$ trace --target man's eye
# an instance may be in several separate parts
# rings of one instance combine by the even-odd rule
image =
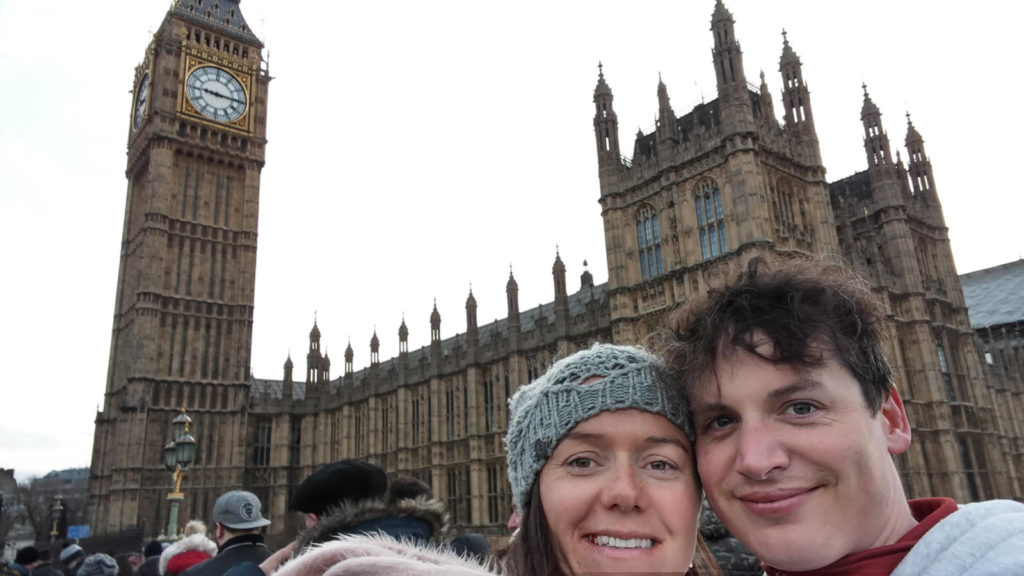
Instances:
[[[652,470],[659,471],[669,471],[676,470],[677,468],[674,463],[666,460],[656,460],[649,464]]]
[[[814,404],[808,402],[796,402],[787,406],[786,410],[791,413],[798,416],[808,415],[818,409]]]
[[[712,430],[724,428],[730,425],[734,422],[733,418],[726,416],[718,416],[708,420],[707,428]]]

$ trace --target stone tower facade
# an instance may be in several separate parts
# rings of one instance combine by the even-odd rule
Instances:
[[[911,494],[951,494],[964,501],[1020,494],[1018,474],[1010,464],[1020,458],[1005,450],[1008,437],[1001,433],[992,394],[971,325],[960,281],[957,276],[943,213],[922,137],[907,116],[905,143],[909,158],[905,166],[898,152],[894,161],[880,111],[871,99],[865,86],[861,114],[867,170],[829,184],[830,199],[836,218],[840,248],[849,263],[887,300],[891,316],[889,354],[915,436],[909,450],[898,458]]]
[[[800,61],[786,40],[780,64],[783,80],[784,124],[778,123],[763,75],[759,93],[749,89],[731,15],[719,1],[712,16],[713,54],[719,97],[678,118],[671,105],[666,84],[658,81],[658,121],[653,133],[636,135],[631,160],[621,156],[612,93],[601,68],[594,96],[599,173],[609,277],[608,284],[614,340],[623,343],[640,342],[660,321],[664,311],[736,276],[748,257],[767,249],[825,254],[837,252],[836,230],[814,125],[808,88],[803,80]]]
[[[189,483],[217,487],[240,485],[241,443],[239,432],[245,426],[244,405],[248,394],[255,277],[260,175],[264,162],[268,74],[261,57],[262,44],[247,25],[236,0],[176,0],[167,13],[135,72],[133,100],[128,122],[127,195],[108,372],[103,409],[97,414],[90,480],[90,523],[97,534],[143,525],[155,535],[166,521],[166,499],[170,481],[159,454],[170,437],[170,422],[181,407],[187,407],[195,421],[193,428],[200,436],[200,450]]]

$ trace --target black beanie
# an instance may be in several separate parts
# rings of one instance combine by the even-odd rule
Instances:
[[[154,556],[158,556],[162,555],[163,547],[162,543],[154,539],[147,544],[144,549],[144,556],[147,558]]]
[[[23,566],[27,566],[27,565],[40,560],[40,555],[38,550],[33,546],[29,545],[17,550],[14,562]]]
[[[293,510],[322,516],[326,510],[347,501],[353,502],[371,498],[383,497],[387,489],[387,477],[384,471],[378,467],[363,461],[347,459],[325,465],[313,473],[302,482],[292,497],[291,506]]]

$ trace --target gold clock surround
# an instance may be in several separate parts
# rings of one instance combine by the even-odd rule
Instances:
[[[253,75],[239,70],[229,65],[220,58],[209,59],[198,56],[188,55],[183,61],[183,67],[178,96],[178,108],[180,112],[193,118],[197,121],[218,128],[226,128],[245,133],[251,133],[253,129],[252,122],[253,92]],[[240,84],[245,95],[245,107],[241,114],[233,120],[219,121],[210,118],[198,110],[193,104],[188,96],[187,82],[194,71],[206,67],[212,67],[225,71]]]

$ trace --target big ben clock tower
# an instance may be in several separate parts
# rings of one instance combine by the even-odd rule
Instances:
[[[205,517],[218,493],[244,483],[244,406],[248,392],[255,277],[260,177],[265,158],[268,73],[261,55],[262,43],[247,26],[237,0],[175,0],[135,72],[132,104],[127,117],[127,194],[104,408],[97,414],[90,480],[89,519],[94,535],[136,529],[155,537],[167,523],[166,494],[171,487],[162,456],[174,415],[185,407],[193,420],[191,428],[200,443],[196,461],[188,471],[182,517]]]

